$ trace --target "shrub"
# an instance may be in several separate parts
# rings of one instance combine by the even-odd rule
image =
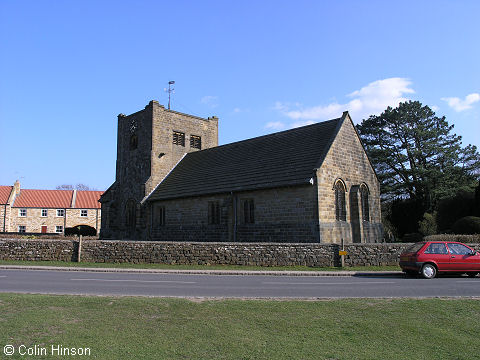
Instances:
[[[436,234],[438,235],[433,235],[427,236],[423,239],[426,241],[453,241],[465,243],[476,243],[476,244],[480,243],[480,234],[474,235],[470,235],[450,234]]]
[[[432,214],[428,213],[424,213],[423,220],[419,222],[419,229],[420,233],[424,235],[424,236],[436,234],[437,233],[436,212]]]
[[[423,241],[423,237],[422,234],[418,233],[408,233],[410,234],[405,234],[402,239],[402,242],[407,243],[411,243]]]
[[[96,232],[95,228],[92,227],[87,225],[76,225],[78,226],[65,228],[65,236],[77,235],[88,236],[96,236]]]
[[[423,206],[420,202],[409,199],[398,199],[391,202],[390,207],[390,212],[387,216],[387,218],[395,228],[399,237],[403,237],[405,234],[418,233],[418,223],[422,220],[425,210]]]
[[[472,192],[461,191],[451,197],[443,199],[438,203],[437,210],[437,222],[439,231],[445,231],[452,230],[453,224],[459,219],[473,214],[474,206],[474,193]]]
[[[452,227],[452,231],[457,234],[480,234],[480,218],[478,217],[471,216],[467,216],[458,220],[454,223]]]

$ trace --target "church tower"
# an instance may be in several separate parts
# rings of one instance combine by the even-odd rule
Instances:
[[[118,114],[116,177],[115,181],[99,200],[102,204],[102,238],[138,238],[147,224],[141,223],[144,218],[141,214],[143,210],[140,203],[155,188],[186,153],[218,146],[218,117],[203,118],[166,109],[153,99],[144,109],[130,115]]]

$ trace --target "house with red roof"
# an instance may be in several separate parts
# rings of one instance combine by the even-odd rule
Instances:
[[[101,224],[101,206],[98,201],[103,191],[54,190],[21,189],[18,179],[13,186],[0,186],[0,232],[7,233],[49,233],[64,234],[66,228],[82,225],[92,227],[98,234]]]

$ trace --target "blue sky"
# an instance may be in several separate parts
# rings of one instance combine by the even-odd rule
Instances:
[[[0,0],[0,185],[11,185],[18,178],[24,188],[54,189],[57,185],[83,183],[102,191],[114,181],[116,153],[116,122],[118,113],[129,114],[144,108],[152,98],[166,105],[168,98],[164,90],[169,80],[176,80],[171,109],[205,117],[215,115],[219,117],[219,143],[223,144],[340,116],[344,110],[349,110],[356,124],[371,114],[378,114],[389,105],[395,106],[406,99],[418,100],[434,108],[438,115],[445,115],[466,144],[480,145],[480,27],[478,20],[480,1],[280,1],[144,1],[44,1]]]

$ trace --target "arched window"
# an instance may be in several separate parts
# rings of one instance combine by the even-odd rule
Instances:
[[[131,199],[127,201],[125,209],[125,223],[126,227],[130,228],[134,228],[136,223],[136,205],[134,200],[132,199]]]
[[[135,150],[138,146],[138,136],[136,134],[132,134],[134,135],[131,135],[130,142],[130,150]]]
[[[369,192],[367,186],[363,183],[360,187],[361,202],[362,214],[363,221],[368,221],[370,220],[369,207]]]
[[[335,184],[334,188],[335,192],[335,202],[336,220],[339,221],[346,221],[346,212],[345,187],[344,183],[340,180],[338,180]]]

